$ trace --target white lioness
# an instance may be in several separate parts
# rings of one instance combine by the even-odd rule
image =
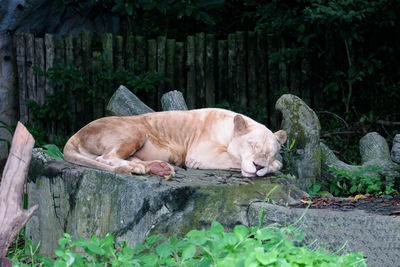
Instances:
[[[280,146],[279,142],[283,144],[286,140],[286,132],[282,130],[274,133],[261,124],[245,116],[224,109],[208,108],[204,109],[185,111],[171,111],[151,113],[136,116],[120,117],[107,117],[96,120],[88,124],[69,139],[64,149],[64,156],[67,161],[90,167],[122,173],[128,173],[141,174],[150,173],[168,178],[174,175],[174,169],[167,162],[180,166],[202,169],[241,169],[242,176],[264,176],[265,174],[278,171],[283,165],[276,158]]]

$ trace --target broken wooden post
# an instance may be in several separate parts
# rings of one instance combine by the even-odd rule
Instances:
[[[13,138],[10,153],[3,172],[3,175],[0,187],[0,266],[11,266],[11,262],[6,256],[9,246],[15,238],[18,233],[25,225],[38,207],[38,205],[33,206],[28,210],[23,210],[23,191],[25,180],[27,176],[29,164],[31,159],[34,142],[34,138],[32,136],[23,125],[19,121]]]
[[[162,108],[164,111],[173,110],[188,110],[188,108],[184,99],[183,94],[179,91],[174,90],[166,93],[162,96],[161,100]]]
[[[141,114],[155,112],[145,104],[134,94],[127,88],[125,86],[121,85],[113,95],[110,100],[107,106],[106,110],[109,115],[118,116],[128,116],[137,115]]]

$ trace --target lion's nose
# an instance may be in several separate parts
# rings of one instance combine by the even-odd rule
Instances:
[[[256,171],[261,170],[259,169],[265,168],[263,166],[259,165],[254,162],[253,163],[256,168]]]

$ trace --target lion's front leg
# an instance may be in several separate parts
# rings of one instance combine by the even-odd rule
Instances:
[[[172,166],[165,162],[157,160],[151,161],[143,161],[135,157],[131,157],[127,160],[123,160],[119,158],[108,155],[104,155],[96,158],[96,161],[98,161],[114,167],[114,171],[120,173],[145,174],[150,174],[157,175],[163,177],[168,180],[171,177],[175,175],[174,169]]]

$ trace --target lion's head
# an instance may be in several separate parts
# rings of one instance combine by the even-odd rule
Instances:
[[[279,152],[281,146],[279,145],[286,142],[287,136],[285,131],[281,130],[273,133],[267,128],[261,124],[253,125],[249,125],[241,115],[236,115],[234,118],[234,137],[228,148],[228,152],[234,157],[239,159],[241,163],[241,169],[242,175],[246,177],[259,176],[263,176],[268,173],[276,172],[282,168],[282,163],[275,158]]]

